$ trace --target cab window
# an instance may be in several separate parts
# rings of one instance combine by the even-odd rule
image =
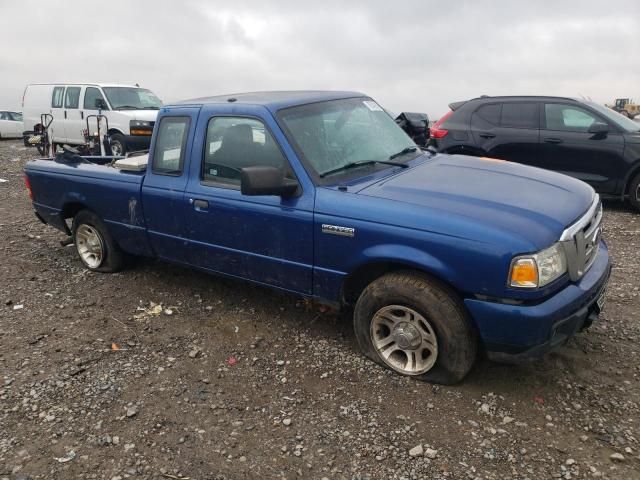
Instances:
[[[79,99],[81,87],[67,87],[66,91],[65,100],[65,108],[73,109],[77,109],[79,104]]]
[[[157,174],[177,176],[182,175],[187,140],[190,123],[190,117],[164,117],[160,122],[152,162],[152,171]]]
[[[238,188],[240,184],[240,173],[242,168],[252,166],[271,166],[284,169],[287,164],[285,158],[271,134],[262,122],[256,119],[239,117],[214,117],[209,122],[206,137],[202,175],[203,182],[211,182],[232,188]]]
[[[96,104],[96,100],[104,100],[103,96],[99,89],[94,87],[87,87],[85,91],[84,99],[84,103],[83,105],[85,110],[97,110]]]

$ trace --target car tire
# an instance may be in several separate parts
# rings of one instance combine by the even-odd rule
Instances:
[[[477,334],[458,296],[446,285],[421,273],[412,271],[399,271],[387,274],[375,280],[364,289],[355,306],[354,317],[355,336],[364,355],[375,362],[391,370],[427,382],[445,384],[453,384],[462,380],[471,369],[476,359],[478,348]]]
[[[126,141],[125,136],[119,133],[115,133],[110,136],[111,155],[116,156],[124,156],[127,151]]]
[[[628,194],[629,202],[635,209],[640,210],[640,174],[638,172],[632,180],[629,185]]]
[[[126,265],[126,256],[110,235],[103,221],[95,214],[88,210],[82,210],[74,217],[72,227],[72,235],[77,254],[84,266],[91,271],[111,273],[119,271]]]
[[[626,117],[629,118],[630,118],[630,117],[629,113],[625,110],[621,110],[620,113],[621,114]]]

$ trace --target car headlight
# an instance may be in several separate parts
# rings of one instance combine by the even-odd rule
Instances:
[[[509,286],[519,288],[536,288],[544,286],[552,282],[564,274],[567,270],[567,263],[563,248],[559,242],[550,247],[537,253],[528,255],[519,256],[514,258],[511,265]]]
[[[132,120],[130,122],[130,127],[149,127],[151,126],[151,122],[150,121]]]

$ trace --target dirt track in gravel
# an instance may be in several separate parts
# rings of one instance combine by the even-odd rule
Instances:
[[[606,204],[604,230],[615,264],[609,287],[608,302],[600,322],[542,361],[516,367],[482,361],[462,384],[452,387],[432,386],[394,375],[360,357],[347,317],[321,313],[299,299],[239,282],[225,280],[150,260],[139,260],[132,268],[115,275],[89,273],[82,268],[71,247],[60,246],[61,233],[36,221],[22,182],[22,167],[34,154],[15,141],[1,141],[0,150],[0,198],[0,478],[86,479],[159,478],[222,479],[259,478],[345,478],[520,479],[581,478],[640,479],[640,321],[639,261],[640,215],[617,203]],[[412,458],[407,451],[419,444],[436,451]],[[622,454],[624,461],[611,460],[612,453]]]

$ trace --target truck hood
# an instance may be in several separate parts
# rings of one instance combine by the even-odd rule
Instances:
[[[471,222],[525,239],[537,248],[544,248],[558,240],[563,230],[587,211],[594,199],[595,191],[584,182],[561,174],[510,162],[459,155],[448,155],[440,154],[423,163],[363,188],[358,194],[393,200],[429,210],[429,216],[436,215],[441,218],[465,218]]]
[[[159,110],[117,110],[118,113],[130,118],[130,120],[155,121],[158,114]]]

